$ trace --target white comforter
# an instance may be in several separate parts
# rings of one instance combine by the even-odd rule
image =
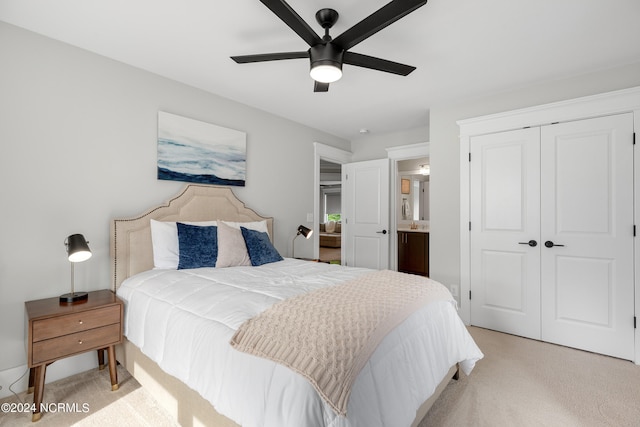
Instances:
[[[451,365],[459,361],[464,372],[468,374],[482,355],[457,314],[454,301],[435,303],[415,313],[384,339],[358,377],[352,389],[346,417],[338,416],[321,398],[305,378],[279,364],[234,350],[229,344],[230,339],[241,324],[278,301],[294,295],[349,280],[369,270],[290,259],[257,267],[208,268],[189,270],[150,270],[127,279],[118,290],[117,295],[125,301],[125,336],[165,371],[181,380],[211,402],[217,411],[245,427],[397,427],[410,425],[420,404],[430,396]]]

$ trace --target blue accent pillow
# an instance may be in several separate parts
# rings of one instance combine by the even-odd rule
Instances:
[[[179,251],[179,258],[178,269],[189,269],[205,267],[215,267],[218,252],[217,233],[217,226],[199,226],[177,223]]]
[[[248,229],[244,227],[240,227],[247,249],[252,266],[257,266],[278,261],[282,261],[283,259],[272,244],[267,233]]]

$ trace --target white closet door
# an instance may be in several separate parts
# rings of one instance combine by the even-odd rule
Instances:
[[[470,267],[471,283],[471,324],[536,339],[540,339],[540,245],[538,239],[540,232],[540,128],[532,128],[475,137],[471,139],[471,163],[470,168],[471,208],[471,263]]]
[[[633,359],[634,353],[633,184],[633,114],[625,114],[546,126],[542,128],[541,139],[541,240],[542,340],[626,359]]]

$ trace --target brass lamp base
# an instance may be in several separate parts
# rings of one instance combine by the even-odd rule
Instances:
[[[73,292],[75,293],[70,293],[64,294],[60,296],[60,303],[71,303],[82,302],[88,300],[88,293],[86,292]]]

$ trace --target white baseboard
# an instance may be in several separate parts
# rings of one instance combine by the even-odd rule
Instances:
[[[97,352],[88,352],[80,355],[60,360],[48,366],[46,373],[45,383],[49,383],[79,373],[92,369],[97,368]],[[12,391],[18,393],[25,391],[28,386],[28,368],[26,364],[20,366],[0,371],[0,398],[4,398],[12,395]]]

